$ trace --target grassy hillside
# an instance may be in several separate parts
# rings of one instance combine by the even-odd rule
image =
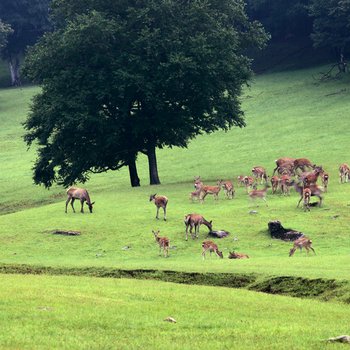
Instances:
[[[96,204],[94,214],[64,213],[65,189],[56,187],[48,191],[31,183],[31,168],[35,159],[35,149],[27,150],[21,138],[23,134],[21,123],[25,118],[31,96],[39,90],[34,88],[0,90],[0,113],[1,131],[0,160],[2,167],[0,182],[0,220],[2,252],[0,263],[22,263],[52,266],[102,266],[122,268],[153,268],[192,271],[252,272],[264,274],[289,275],[350,279],[349,233],[350,185],[339,185],[337,171],[340,162],[350,161],[348,153],[349,101],[348,79],[330,81],[320,84],[312,77],[325,67],[315,69],[258,76],[247,90],[242,100],[247,120],[247,128],[201,136],[192,141],[188,149],[160,150],[158,154],[162,186],[147,187],[147,163],[143,156],[137,162],[143,187],[130,189],[126,170],[93,176],[86,186]],[[253,207],[242,188],[236,188],[236,198],[231,201],[225,200],[222,193],[217,204],[209,197],[203,205],[188,202],[188,193],[193,190],[193,176],[201,175],[205,183],[215,183],[220,178],[232,179],[241,174],[249,174],[252,166],[261,165],[272,171],[275,159],[282,156],[307,157],[330,172],[330,186],[322,208],[313,208],[309,214],[295,208],[299,197],[293,192],[290,197],[268,195],[268,208],[261,203],[256,216],[248,214]],[[184,241],[183,216],[191,212],[198,212],[214,222],[214,229],[226,229],[233,235],[218,242],[226,257],[229,250],[235,249],[249,254],[251,259],[244,261],[219,260],[214,257],[202,262],[200,245],[206,234],[206,228],[202,227],[199,241]],[[279,219],[284,225],[304,232],[312,238],[317,255],[308,257],[304,253],[288,259],[289,243],[271,240],[266,231],[270,219]],[[155,206],[148,202],[149,194],[155,192],[169,196],[168,221],[155,221]],[[160,258],[151,230],[158,228],[170,238],[173,248],[169,259]],[[78,237],[63,237],[50,234],[53,229],[67,229],[80,230],[83,234]],[[121,250],[125,246],[131,246],[130,250]]]
[[[1,328],[0,343],[2,348],[11,349],[179,349],[220,349],[237,347],[241,349],[339,349],[345,345],[325,343],[325,339],[348,332],[347,321],[350,315],[350,310],[342,305],[324,303],[222,288],[195,286],[182,286],[177,284],[149,281],[116,280],[74,277],[12,276],[0,275],[1,318],[0,323]],[[177,323],[170,323],[162,321],[169,316],[174,317]]]

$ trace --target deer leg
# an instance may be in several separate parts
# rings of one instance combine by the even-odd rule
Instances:
[[[316,255],[315,250],[310,246],[309,248],[312,250],[315,255]]]
[[[302,202],[303,197],[301,196],[299,201],[297,205],[297,209],[299,207],[301,200]]]
[[[66,200],[65,213],[67,213],[67,207],[71,199],[70,197]]]
[[[73,205],[75,200],[75,198],[72,198],[71,201],[71,206],[73,210],[73,211],[75,214],[75,210]]]
[[[166,206],[163,208],[164,212],[164,221],[166,221]]]
[[[159,214],[159,207],[157,206],[156,220],[157,219],[159,219],[159,216],[158,218]]]
[[[81,204],[81,213],[84,213],[83,207],[84,203],[84,200],[82,199],[80,200]]]
[[[268,207],[268,205],[266,200],[267,199],[263,197],[262,199],[263,199],[267,207]]]
[[[203,248],[202,255],[203,260],[205,260],[205,252],[206,252]]]
[[[188,239],[188,226],[186,223],[186,228],[185,232],[186,236],[186,242]]]

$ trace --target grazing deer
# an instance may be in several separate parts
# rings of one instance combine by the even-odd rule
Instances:
[[[237,182],[238,186],[245,186],[245,184],[244,180],[245,176],[239,175],[241,176],[237,176]]]
[[[311,191],[311,196],[315,196],[319,198],[319,207],[321,207],[323,199],[322,195],[321,195],[323,191],[322,191],[320,187],[315,184],[311,184],[304,188],[309,188]],[[295,186],[294,187],[297,193],[299,193],[300,197],[299,201],[297,205],[297,209],[299,207],[300,203],[303,199],[303,194],[304,186],[303,186],[299,184],[294,181],[292,181],[291,184]]]
[[[255,183],[255,179],[254,178],[249,176],[245,176],[244,178],[244,182],[246,189],[247,194],[248,192],[248,188],[252,188],[254,183]]]
[[[339,170],[340,183],[344,183],[348,182],[350,175],[350,168],[348,164],[344,163],[340,165]]]
[[[272,193],[274,194],[277,190],[280,182],[280,178],[277,176],[272,176],[270,180],[272,188]]]
[[[293,169],[293,164],[291,163],[289,164],[285,163],[285,164],[279,167],[278,166],[277,173],[282,176],[285,175],[292,176],[294,174]]]
[[[205,259],[205,255],[208,250],[210,253],[210,257],[212,252],[216,252],[215,253],[219,258],[223,258],[223,256],[222,252],[218,250],[218,246],[213,242],[208,240],[207,241],[203,241],[202,246],[202,254],[203,260]]]
[[[204,185],[201,181],[200,177],[197,177],[196,176],[194,185],[196,189],[200,191],[200,195],[199,200],[200,198],[201,203],[203,203],[205,198],[208,194],[212,194],[215,200],[218,200],[218,195],[221,189],[221,187],[219,186],[210,186]]]
[[[160,195],[158,197],[155,193],[154,195],[150,195],[150,197],[149,201],[153,201],[157,208],[156,220],[157,219],[159,219],[159,208],[163,208],[164,214],[164,221],[166,221],[166,209],[168,202],[168,198]]]
[[[267,190],[268,186],[266,185],[264,189],[259,190],[255,189],[251,190],[248,194],[251,199],[251,200],[255,200],[259,198],[263,200],[265,203],[267,207],[268,205],[266,199]]]
[[[311,184],[316,184],[317,181],[319,176],[323,173],[323,169],[322,166],[315,166],[314,170],[311,172],[305,172],[301,173],[299,177],[300,179],[304,184],[304,186],[307,186]]]
[[[170,243],[170,242],[169,238],[165,237],[159,237],[160,230],[156,231],[154,231],[152,230],[153,233],[156,241],[159,245],[159,255],[161,255],[161,251],[163,248],[164,257],[167,257],[169,253]]]
[[[267,174],[265,168],[260,166],[256,166],[252,168],[252,173],[256,180],[257,183],[260,178],[260,182],[261,184],[265,182],[266,184],[268,180],[267,178]]]
[[[283,166],[290,167],[294,168],[294,158],[285,157],[281,158],[280,158],[276,160],[275,159],[276,167],[273,171],[273,176],[275,173],[278,169],[279,168]]]
[[[303,203],[304,211],[308,210],[309,212],[310,210],[310,200],[312,193],[310,188],[304,188],[303,191]]]
[[[288,175],[282,175],[280,180],[280,184],[281,190],[284,195],[289,195],[290,193],[289,189],[291,185],[291,177]]]
[[[75,214],[75,210],[73,205],[75,200],[75,199],[79,199],[81,203],[81,213],[84,213],[83,206],[85,201],[88,206],[90,213],[92,213],[93,205],[96,202],[91,202],[89,195],[86,189],[72,187],[67,190],[67,195],[68,197],[66,201],[65,212],[66,214],[67,212],[67,207],[70,201],[71,201],[71,206]]]
[[[329,175],[328,173],[324,172],[322,172],[321,175],[322,184],[324,188],[325,193],[326,192],[328,191]]]
[[[308,159],[304,158],[294,159],[294,172],[299,169],[303,172],[307,171],[306,170],[306,168],[313,169],[315,168],[315,164],[314,166]]]
[[[247,259],[250,257],[247,254],[235,252],[233,251],[234,252],[229,252],[229,254],[228,258],[231,259]]]
[[[224,191],[225,195],[226,195],[227,199],[233,199],[234,195],[235,192],[234,187],[232,182],[228,180],[226,181],[221,180],[219,181],[218,181],[217,185],[221,187]]]
[[[312,243],[311,239],[308,238],[304,236],[305,237],[301,237],[294,241],[293,248],[290,249],[289,256],[292,257],[298,247],[299,248],[301,253],[303,247],[304,248],[305,248],[308,254],[310,249],[316,254],[314,249],[311,247]]]
[[[192,213],[185,216],[184,222],[186,227],[186,242],[188,239],[188,228],[190,228],[190,233],[193,240],[195,235],[196,238],[198,238],[199,231],[200,225],[204,224],[204,225],[208,227],[210,233],[211,230],[212,232],[212,221],[208,222],[202,215]],[[193,228],[195,229],[194,236],[193,236],[192,232]]]

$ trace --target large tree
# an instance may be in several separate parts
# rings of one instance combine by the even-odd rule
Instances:
[[[10,25],[13,30],[9,36],[6,44],[1,51],[1,56],[8,62],[11,75],[11,79],[12,85],[20,85],[20,62],[28,45],[33,45],[44,32],[50,28],[49,23],[48,14],[50,0],[0,0],[0,18],[6,23]]]
[[[245,125],[239,99],[243,85],[247,83],[251,75],[250,60],[245,54],[247,48],[263,46],[268,37],[258,22],[248,22],[243,2],[235,0],[136,0],[132,1],[96,0],[59,0],[54,3],[53,16],[57,30],[45,36],[30,53],[25,66],[25,74],[42,87],[42,91],[33,102],[30,114],[25,124],[27,131],[25,138],[29,145],[36,140],[39,144],[38,158],[34,168],[35,182],[50,186],[54,180],[68,185],[78,180],[85,181],[91,172],[98,172],[129,165],[131,175],[137,176],[135,161],[139,152],[146,154],[149,161],[150,184],[160,184],[157,168],[156,148],[179,146],[186,147],[190,139],[201,133]]]

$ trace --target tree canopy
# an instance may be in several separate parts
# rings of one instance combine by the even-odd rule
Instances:
[[[5,45],[6,47],[8,37],[13,31],[10,25],[7,24],[2,22],[0,18],[0,51]]]
[[[186,147],[189,141],[198,134],[245,125],[239,98],[243,85],[247,83],[251,75],[250,59],[244,54],[249,47],[263,47],[268,37],[259,23],[248,21],[243,1],[221,0],[192,1],[184,0],[139,0],[129,1],[99,0],[58,0],[53,2],[53,17],[57,30],[44,36],[30,52],[23,71],[31,79],[42,86],[42,91],[35,98],[25,125],[27,132],[25,139],[29,145],[35,141],[39,143],[38,158],[34,167],[34,181],[49,186],[55,181],[67,185],[88,179],[90,173],[116,169],[127,165],[136,171],[135,162],[139,151],[149,156],[150,184],[159,184],[155,148],[179,146]]]

